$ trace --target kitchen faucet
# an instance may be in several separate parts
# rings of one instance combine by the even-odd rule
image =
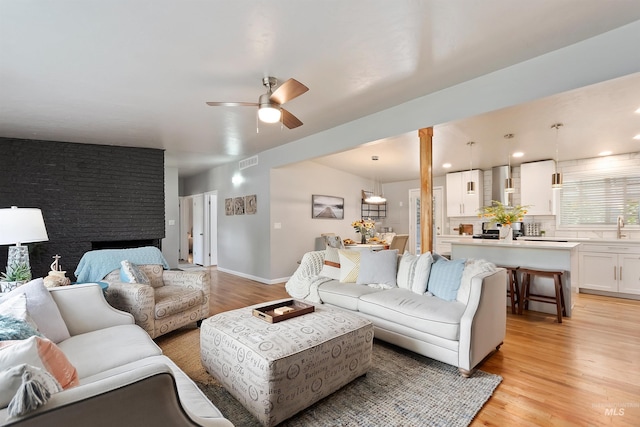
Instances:
[[[624,219],[622,215],[621,215],[617,217],[617,239],[621,239],[622,237],[626,237],[626,235],[621,234],[621,231],[625,224],[624,223]]]

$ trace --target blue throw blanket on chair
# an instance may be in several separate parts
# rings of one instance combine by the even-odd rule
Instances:
[[[135,264],[154,264],[163,265],[164,269],[169,269],[169,266],[158,247],[146,247],[127,249],[109,249],[90,251],[84,254],[79,263],[75,273],[77,282],[83,283],[100,281],[110,272],[121,267],[121,261],[127,260]]]

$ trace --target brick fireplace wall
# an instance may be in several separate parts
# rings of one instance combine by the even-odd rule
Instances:
[[[33,277],[43,277],[47,275],[55,254],[61,255],[60,264],[70,278],[75,279],[74,272],[82,255],[92,249],[92,242],[114,242],[162,239],[165,235],[164,170],[164,150],[47,141],[0,138],[0,209],[12,206],[41,208],[49,238],[48,242],[29,244]],[[0,272],[6,268],[8,246],[0,246]]]

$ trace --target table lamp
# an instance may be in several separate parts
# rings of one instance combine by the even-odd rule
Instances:
[[[16,245],[9,247],[7,266],[23,263],[30,269],[28,250],[27,246],[22,246],[23,243],[28,243],[48,241],[48,237],[41,210],[36,208],[20,208],[13,206],[9,208],[0,209],[0,245]]]

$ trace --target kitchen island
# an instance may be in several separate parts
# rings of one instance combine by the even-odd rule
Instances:
[[[564,271],[562,283],[565,300],[567,316],[571,317],[572,307],[572,293],[577,290],[579,269],[578,267],[579,257],[578,249],[580,242],[574,242],[521,241],[505,242],[500,240],[478,239],[449,239],[445,242],[451,244],[451,259],[469,258],[484,259],[499,265],[520,266],[520,267],[559,270]],[[534,277],[531,286],[531,292],[551,296],[555,294],[553,281],[548,278]],[[556,305],[530,301],[528,309],[553,314],[556,314]],[[572,282],[575,284],[572,288]]]

